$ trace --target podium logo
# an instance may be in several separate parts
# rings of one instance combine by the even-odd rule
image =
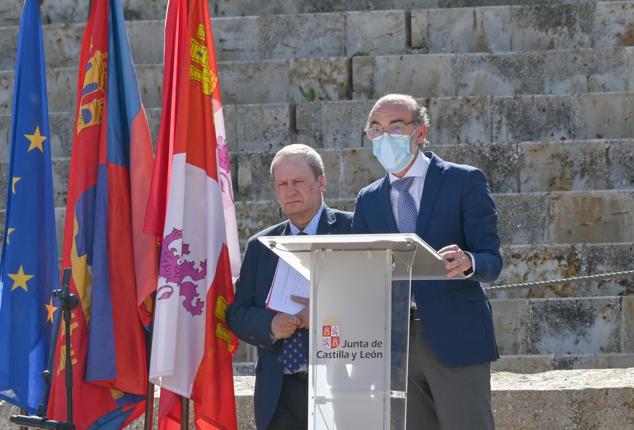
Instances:
[[[340,325],[336,323],[332,324],[324,324],[322,327],[322,347],[325,348],[334,349],[340,346]]]

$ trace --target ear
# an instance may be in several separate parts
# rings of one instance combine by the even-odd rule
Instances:
[[[319,188],[321,192],[325,192],[327,185],[327,180],[325,175],[321,175],[318,179],[319,184]]]
[[[414,141],[418,144],[423,144],[425,140],[428,130],[428,126],[424,124],[421,124],[417,133],[416,140]]]

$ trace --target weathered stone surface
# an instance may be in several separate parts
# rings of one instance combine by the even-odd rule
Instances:
[[[629,65],[633,51],[629,48],[610,49],[589,49],[566,51],[522,52],[487,54],[437,54],[364,57],[353,61],[353,81],[355,97],[373,99],[387,93],[407,93],[422,97],[491,95],[496,96],[522,94],[580,94],[590,92],[629,91],[631,69]]]
[[[529,302],[531,317],[528,327],[528,336],[529,340],[527,353],[532,354],[542,354],[553,353],[557,354],[627,352],[632,351],[623,351],[621,337],[621,323],[622,313],[620,299],[613,298],[572,299],[549,299],[533,300]]]
[[[349,12],[345,14],[346,20],[346,53],[347,57],[364,56],[370,56],[407,51],[407,42],[408,36],[405,10],[389,10],[374,12]]]
[[[498,232],[504,243],[512,243],[516,244],[529,243],[542,243],[548,240],[545,231],[549,222],[548,214],[549,198],[548,194],[536,193],[525,194],[502,194],[495,197],[496,206],[498,214]]]
[[[593,17],[594,41],[595,46],[634,46],[634,29],[632,25],[634,21],[634,3],[627,1],[621,2],[603,2],[597,3],[596,10]]]
[[[527,329],[530,322],[530,309],[528,300],[495,300],[491,302],[493,313],[495,331],[498,348],[500,355],[514,355],[527,353],[529,340],[527,334]]]
[[[510,372],[522,374],[538,373],[556,370],[591,369],[629,368],[634,366],[634,354],[628,353],[610,353],[602,354],[571,354],[557,355],[553,354],[545,355],[502,355],[499,360],[491,363],[491,368],[492,372]]]
[[[501,246],[504,265],[500,278],[493,285],[501,285],[566,278],[576,276],[605,273],[624,270],[634,267],[634,248],[632,243],[596,244],[586,244],[550,245],[525,245]],[[634,280],[631,276],[592,282],[588,281],[551,286],[543,285],[500,291],[489,291],[489,296],[496,299],[513,298],[542,298],[582,296],[614,296],[634,293]]]
[[[621,334],[622,340],[622,350],[628,352],[634,352],[634,297],[623,297],[621,302],[622,310]]]
[[[627,242],[633,239],[631,224],[634,212],[634,203],[632,191],[621,190],[617,192],[605,191],[596,191],[588,193],[553,193],[550,200],[549,210],[550,214],[547,236],[550,242],[559,243],[565,243],[578,242],[582,243],[611,242]]]
[[[519,430],[541,428],[572,429],[603,429],[630,428],[634,423],[634,406],[631,400],[634,395],[634,373],[632,369],[606,369],[604,370],[579,370],[555,371],[531,375],[520,375],[509,373],[497,373],[492,375],[492,401],[497,428]]]
[[[628,146],[618,142],[592,141],[567,142],[563,141],[558,144],[536,143],[528,143],[521,145],[524,162],[520,170],[520,191],[553,190],[605,189],[614,187],[608,185],[608,164],[606,156],[613,148],[617,151]]]
[[[291,138],[290,134],[291,114],[290,106],[286,104],[270,104],[265,106],[259,105],[239,105],[235,107],[236,138],[238,151],[275,151],[284,145],[288,143]]]

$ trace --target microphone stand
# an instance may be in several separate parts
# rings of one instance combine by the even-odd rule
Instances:
[[[71,268],[65,268],[63,274],[61,289],[53,290],[52,295],[58,298],[60,304],[61,312],[56,315],[53,328],[53,338],[50,347],[48,363],[48,367],[42,374],[45,384],[42,400],[35,415],[10,415],[10,421],[21,426],[42,429],[65,430],[76,430],[73,421],[72,393],[73,381],[71,347],[71,311],[79,305],[78,297],[70,293],[69,286],[71,275]],[[46,415],[50,393],[56,348],[62,316],[64,321],[65,337],[65,379],[67,414],[66,421],[57,421],[48,419]]]

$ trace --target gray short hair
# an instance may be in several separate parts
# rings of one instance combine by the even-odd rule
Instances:
[[[303,144],[292,144],[284,147],[276,153],[271,163],[270,170],[271,176],[274,176],[274,170],[275,168],[283,158],[293,156],[298,156],[304,159],[313,172],[316,179],[324,174],[324,167],[322,159],[318,152],[310,146]]]

